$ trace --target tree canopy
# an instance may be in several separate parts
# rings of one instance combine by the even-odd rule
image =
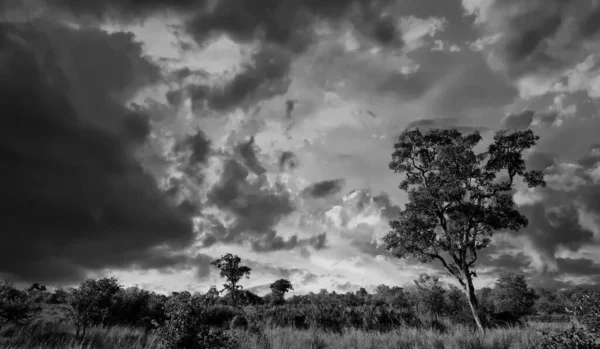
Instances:
[[[477,251],[488,246],[495,231],[504,230],[516,231],[528,225],[528,220],[514,207],[513,190],[519,176],[529,188],[545,185],[541,171],[527,171],[522,152],[533,147],[539,138],[531,130],[519,131],[498,131],[486,151],[476,153],[475,149],[482,139],[478,131],[465,136],[455,129],[434,129],[424,134],[417,129],[404,131],[396,142],[389,167],[396,173],[404,173],[405,177],[398,187],[407,192],[409,201],[396,220],[390,221],[391,230],[384,238],[387,247],[398,258],[417,257],[421,262],[440,261],[444,267],[467,291],[474,316],[479,328],[483,331],[477,312],[477,303],[472,281],[476,274],[474,267],[477,260]]]

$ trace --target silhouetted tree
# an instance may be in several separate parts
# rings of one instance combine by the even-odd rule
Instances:
[[[397,258],[415,257],[424,262],[439,261],[450,275],[456,278],[466,293],[474,319],[480,331],[484,331],[479,314],[479,307],[473,283],[478,250],[487,247],[494,231],[508,229],[517,231],[528,224],[527,219],[515,209],[512,194],[515,177],[520,176],[529,187],[546,186],[540,171],[527,171],[522,153],[533,146],[539,138],[531,130],[521,131],[498,131],[486,152],[475,153],[474,149],[482,139],[478,132],[464,136],[456,129],[446,130],[434,129],[424,135],[417,129],[404,131],[395,144],[389,168],[397,173],[405,173],[406,177],[401,182],[399,188],[408,192],[409,201],[401,212],[399,218],[390,222],[391,231],[383,239]]]
[[[228,253],[210,263],[220,270],[220,276],[227,279],[227,283],[223,285],[225,290],[227,290],[231,298],[233,307],[237,307],[237,294],[243,287],[237,284],[244,277],[249,278],[251,268],[240,264],[241,260],[239,256]]]
[[[270,287],[272,296],[271,300],[272,304],[283,304],[285,295],[289,290],[293,290],[293,287],[289,280],[283,279],[279,279],[271,284]]]

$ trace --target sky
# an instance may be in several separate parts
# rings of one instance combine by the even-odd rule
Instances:
[[[284,277],[292,282],[295,294],[320,291],[348,292],[381,284],[407,286],[423,272],[452,283],[439,265],[394,258],[381,241],[408,198],[398,187],[402,177],[388,169],[395,140],[404,129],[456,128],[465,133],[479,131],[488,144],[498,129],[532,129],[540,138],[537,145],[525,154],[530,168],[545,172],[547,188],[516,187],[513,199],[530,224],[519,232],[497,232],[490,247],[479,255],[475,287],[491,286],[502,270],[526,275],[531,286],[554,288],[600,283],[600,54],[600,0],[337,0],[333,1],[303,0],[0,0],[0,151],[2,159],[0,277],[20,284],[75,285],[89,277],[116,276],[121,283],[164,293],[183,290],[200,291],[224,283],[209,262],[228,252],[238,255],[253,271],[243,285],[262,296],[273,281]]]

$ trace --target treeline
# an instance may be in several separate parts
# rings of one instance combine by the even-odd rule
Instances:
[[[83,282],[76,288],[57,288],[53,293],[36,283],[26,290],[19,290],[7,281],[0,285],[0,325],[11,323],[24,325],[38,317],[41,304],[62,304],[66,309],[65,320],[72,324],[76,338],[85,338],[86,330],[92,326],[125,326],[138,327],[157,334],[165,348],[226,347],[231,340],[228,330],[242,329],[259,335],[264,327],[289,327],[301,329],[315,328],[339,333],[345,329],[357,329],[369,331],[386,331],[405,326],[445,331],[450,324],[458,323],[475,328],[473,317],[464,291],[452,285],[443,285],[437,277],[424,274],[414,281],[414,286],[404,288],[379,285],[372,294],[362,288],[357,292],[335,293],[323,289],[319,292],[285,297],[294,286],[286,279],[277,280],[271,284],[271,293],[261,297],[243,288],[239,282],[250,275],[251,269],[242,265],[239,257],[228,254],[213,262],[226,282],[222,290],[212,287],[205,293],[175,292],[167,296],[135,287],[123,288],[115,278],[90,279]],[[556,292],[528,288],[524,276],[506,273],[499,276],[494,288],[485,288],[478,291],[480,315],[487,327],[518,325],[522,317],[537,314],[567,314],[575,295],[586,293],[582,289]]]

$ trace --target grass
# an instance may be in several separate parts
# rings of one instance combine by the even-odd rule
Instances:
[[[288,328],[269,329],[261,336],[254,336],[244,332],[235,332],[239,349],[422,349],[534,349],[542,337],[536,330],[556,331],[567,328],[570,324],[544,323],[530,323],[522,328],[492,329],[483,335],[461,326],[454,326],[444,333],[433,330],[409,328],[401,328],[394,332],[383,333],[358,331],[347,331],[341,334],[333,334],[315,330],[297,330]],[[65,324],[61,324],[39,321],[28,327],[19,329],[8,325],[0,330],[0,347],[6,349],[160,349],[154,334],[145,338],[142,330],[133,328],[117,327],[105,329],[99,328],[91,328],[82,343],[75,340],[72,329]]]

